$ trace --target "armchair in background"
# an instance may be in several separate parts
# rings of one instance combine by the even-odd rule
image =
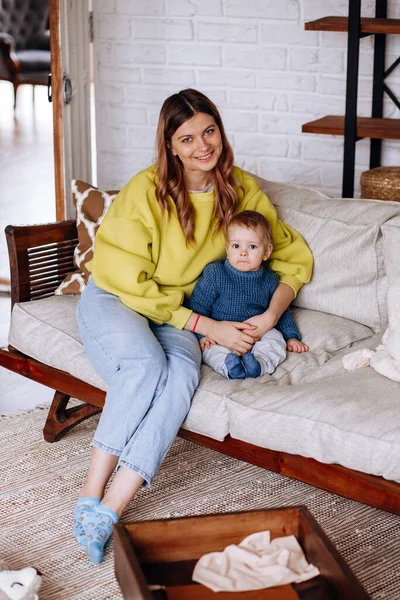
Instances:
[[[0,12],[0,80],[10,81],[14,87],[14,110],[16,105],[18,87],[22,84],[41,85],[47,85],[50,68],[50,38],[48,25],[49,9],[49,0],[3,0]]]

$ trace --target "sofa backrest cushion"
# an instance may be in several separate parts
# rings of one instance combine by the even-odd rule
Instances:
[[[314,258],[314,268],[312,281],[301,289],[294,303],[296,306],[338,315],[366,325],[376,331],[384,330],[387,325],[387,306],[386,300],[388,285],[386,270],[391,263],[389,257],[392,251],[389,247],[393,235],[400,242],[400,229],[396,227],[389,228],[395,217],[400,219],[400,203],[374,200],[340,199],[331,198],[314,190],[270,182],[257,177],[262,188],[276,207],[280,218],[301,233],[312,251]],[[387,256],[385,257],[382,233],[384,227],[387,231]]]
[[[400,251],[400,215],[399,215],[382,224],[384,256],[385,266],[390,285],[397,279],[400,278],[400,261],[399,257]]]

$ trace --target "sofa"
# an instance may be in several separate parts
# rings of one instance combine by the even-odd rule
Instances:
[[[193,398],[192,406],[179,432],[180,436],[246,461],[379,508],[400,514],[400,384],[385,377],[368,367],[349,372],[343,367],[343,356],[358,349],[377,347],[387,326],[387,292],[390,284],[400,276],[400,203],[375,200],[331,198],[315,190],[257,179],[276,207],[279,217],[302,234],[315,256],[312,281],[302,289],[293,303],[293,315],[310,352],[303,354],[291,353],[273,374],[254,379],[226,380],[203,364],[200,384]],[[89,363],[80,340],[74,315],[78,294],[62,295],[63,279],[79,266],[73,258],[79,240],[75,220],[61,223],[6,228],[10,257],[13,304],[8,348],[0,349],[0,364],[55,389],[55,396],[44,427],[44,438],[54,442],[81,421],[100,411],[104,403],[106,385]]]

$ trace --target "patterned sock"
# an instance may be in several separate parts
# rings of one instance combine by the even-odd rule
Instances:
[[[86,535],[83,528],[82,523],[85,513],[92,511],[94,506],[100,504],[100,498],[90,497],[83,497],[78,499],[75,507],[74,514],[74,518],[73,535],[78,543],[86,548]]]
[[[240,357],[233,353],[229,353],[225,359],[225,365],[227,369],[229,379],[246,379],[246,374],[242,363]]]
[[[86,549],[88,558],[95,564],[98,564],[102,561],[105,547],[107,546],[112,533],[114,524],[118,522],[118,515],[111,509],[98,503],[91,512],[86,512],[82,523],[86,536],[87,542]]]
[[[261,376],[261,366],[259,362],[252,352],[248,352],[242,356],[242,360],[247,377],[251,378],[255,378]]]

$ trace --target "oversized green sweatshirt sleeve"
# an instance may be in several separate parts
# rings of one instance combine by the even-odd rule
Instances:
[[[120,297],[123,303],[134,310],[158,323],[168,323],[179,328],[184,326],[192,312],[181,306],[184,294],[181,290],[161,291],[159,286],[153,278],[155,266],[151,259],[151,232],[139,221],[120,217],[109,219],[103,223],[96,236],[96,242],[94,256],[92,264],[92,273],[95,284],[109,292]]]
[[[94,256],[89,266],[95,285],[119,297],[125,305],[158,323],[168,323],[182,329],[191,314],[190,310],[182,306],[184,292],[179,289],[163,289],[153,277],[155,269],[154,254],[159,243],[160,225],[157,210],[146,195],[147,186],[140,182],[131,182],[120,192],[103,221],[96,235],[95,241]]]
[[[238,169],[237,176],[244,189],[243,210],[254,210],[264,215],[271,225],[273,250],[270,261],[270,266],[278,274],[280,282],[286,283],[293,289],[295,297],[302,286],[310,281],[313,267],[313,257],[311,251],[301,235],[295,230],[280,220],[272,203],[261,189],[257,181],[250,175]]]

